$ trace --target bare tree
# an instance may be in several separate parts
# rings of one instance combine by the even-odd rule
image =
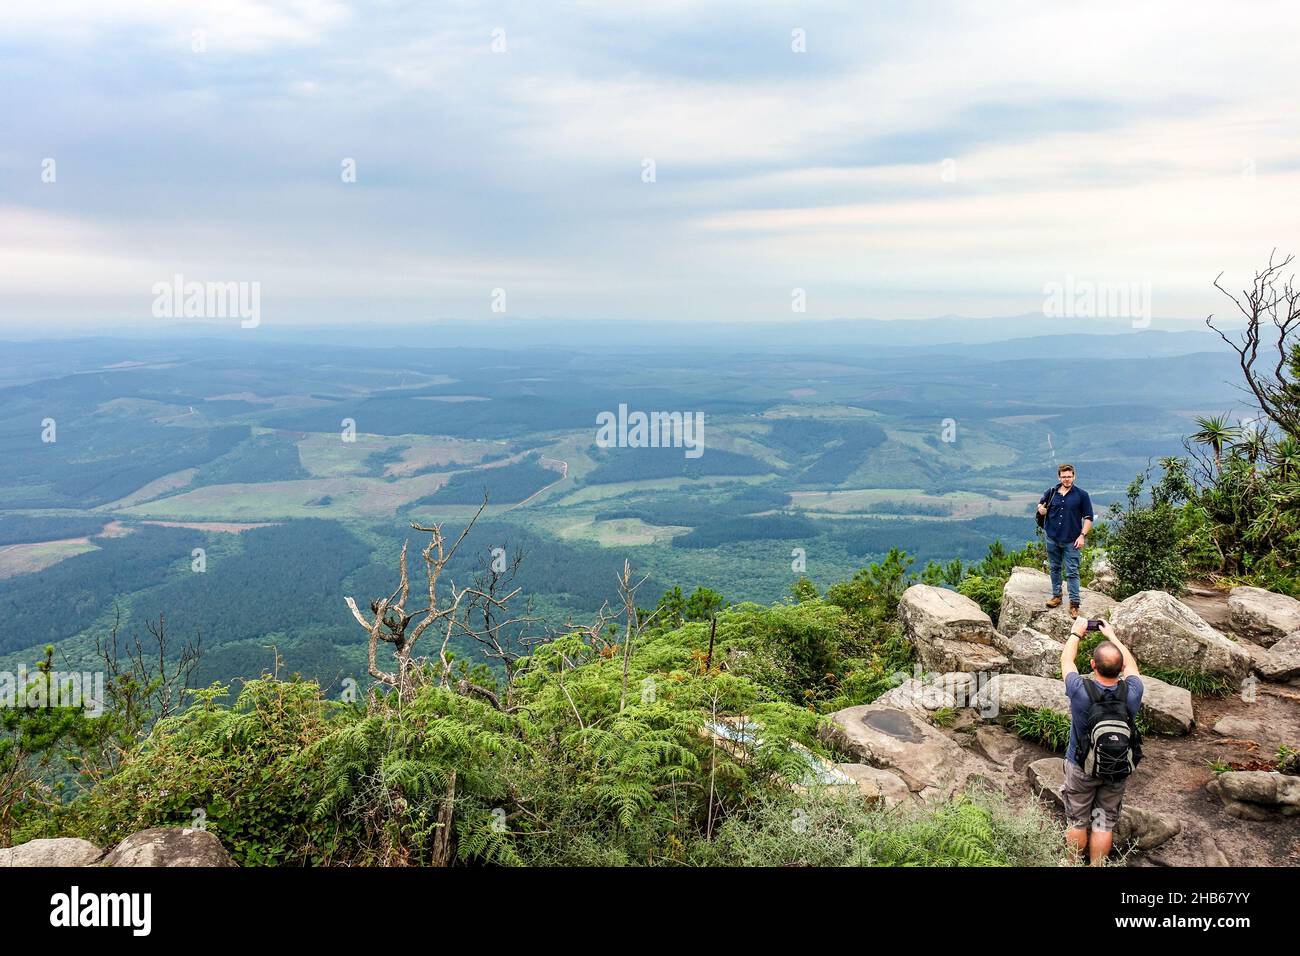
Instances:
[[[1231,300],[1246,321],[1246,327],[1239,337],[1231,337],[1214,324],[1214,315],[1207,316],[1206,323],[1239,355],[1239,363],[1249,390],[1259,410],[1287,435],[1300,436],[1300,381],[1296,380],[1295,365],[1288,369],[1288,364],[1300,360],[1295,353],[1300,346],[1300,290],[1294,284],[1294,274],[1283,276],[1295,257],[1289,255],[1277,262],[1275,249],[1270,255],[1267,267],[1255,273],[1251,287],[1242,291],[1240,297],[1228,291],[1220,282],[1221,272],[1213,285]],[[1262,343],[1266,351],[1261,355],[1260,350]]]
[[[618,588],[623,608],[624,623],[623,660],[622,679],[620,699],[620,713],[625,709],[628,675],[631,655],[634,642],[658,614],[661,608],[643,618],[638,613],[635,604],[635,591],[648,580],[649,575],[643,576],[639,582],[632,583],[633,574],[630,562],[625,560],[622,572],[617,576]]]
[[[368,633],[368,674],[383,685],[397,690],[402,701],[413,698],[420,682],[420,660],[413,657],[416,642],[430,629],[442,639],[439,649],[438,683],[447,687],[453,668],[448,651],[453,636],[460,634],[482,641],[492,640],[467,617],[471,602],[481,611],[486,607],[503,614],[507,603],[520,591],[516,588],[507,594],[490,594],[476,588],[457,588],[454,581],[448,582],[444,595],[440,600],[439,587],[445,569],[487,506],[486,495],[478,510],[456,539],[448,546],[441,523],[427,526],[412,522],[411,529],[430,535],[429,541],[421,553],[424,563],[426,583],[419,601],[423,606],[408,612],[406,608],[411,596],[407,557],[409,542],[404,542],[399,562],[400,578],[396,589],[387,597],[370,603],[373,618],[367,619],[352,597],[344,598],[354,617]],[[381,669],[377,658],[380,641],[392,645],[395,667],[391,672]]]

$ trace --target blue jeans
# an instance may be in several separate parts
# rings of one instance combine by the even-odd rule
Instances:
[[[1080,564],[1082,551],[1074,547],[1073,542],[1059,543],[1048,537],[1045,542],[1049,561],[1051,582],[1054,595],[1061,595],[1061,579],[1062,563],[1064,563],[1070,602],[1076,604],[1080,603]]]

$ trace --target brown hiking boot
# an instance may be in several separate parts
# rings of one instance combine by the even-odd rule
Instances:
[[[1069,606],[1069,611],[1072,616],[1077,617],[1080,611],[1080,605],[1072,601]]]
[[[1060,595],[1056,595],[1046,602],[1046,607],[1051,608],[1059,607],[1062,603],[1062,598]]]

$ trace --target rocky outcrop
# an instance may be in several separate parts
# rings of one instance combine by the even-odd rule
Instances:
[[[1228,598],[1228,605],[1232,626],[1240,632],[1266,647],[1270,646],[1292,632],[1300,631],[1300,602],[1293,598],[1257,587],[1237,586],[1232,589]]]
[[[1060,672],[1060,658],[1064,644],[1026,625],[1009,638],[1000,632],[994,633],[994,645],[999,652],[1008,659],[1010,672],[1050,678]]]
[[[1286,636],[1267,648],[1252,646],[1249,650],[1254,671],[1267,681],[1288,681],[1300,676],[1300,629]]]
[[[873,767],[890,771],[905,782],[910,792],[925,801],[946,800],[965,788],[972,778],[983,776],[983,765],[952,740],[927,722],[913,710],[870,704],[847,708],[833,714],[823,730],[824,738],[834,746]]]
[[[152,828],[133,834],[122,841],[104,860],[104,865],[116,867],[231,867],[235,865],[217,837],[206,830],[173,828]]]
[[[73,838],[36,839],[11,848],[0,849],[0,867],[81,867],[95,865],[104,855],[104,851],[86,840]]]
[[[908,588],[901,598],[898,612],[900,624],[904,632],[917,649],[918,656],[927,670],[943,672],[958,671],[972,673],[1004,670],[1010,663],[993,645],[994,630],[991,618],[972,600],[954,591],[929,585],[918,584]]]
[[[1059,608],[1049,609],[1044,604],[1052,594],[1050,576],[1042,571],[1020,566],[1014,568],[1003,590],[1002,603],[997,630],[1003,634],[1013,634],[1026,626],[1063,642],[1068,638],[1074,618],[1069,612],[1068,599]],[[1083,588],[1080,595],[1080,615],[1089,618],[1106,618],[1117,604],[1113,599],[1095,590]]]
[[[1120,817],[1113,829],[1114,846],[1121,849],[1129,847],[1144,851],[1153,849],[1167,842],[1182,831],[1181,821],[1157,814],[1126,802],[1121,809]],[[1032,762],[1026,769],[1031,788],[1034,792],[1050,800],[1059,810],[1064,811],[1064,799],[1061,793],[1064,782],[1064,762],[1062,758],[1051,757]]]
[[[1162,591],[1144,591],[1130,597],[1114,608],[1111,620],[1121,640],[1127,644],[1141,664],[1209,674],[1239,681],[1251,670],[1251,657],[1247,650],[1227,638],[1180,601]]]
[[[1300,813],[1300,776],[1286,775],[1276,771],[1229,771],[1219,775],[1206,786],[1208,791],[1223,800],[1226,812],[1244,819],[1267,820],[1281,816],[1293,816]]]

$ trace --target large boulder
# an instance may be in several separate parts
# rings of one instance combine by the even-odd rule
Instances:
[[[1228,607],[1233,627],[1250,638],[1267,647],[1294,631],[1300,631],[1300,602],[1291,597],[1255,587],[1237,586],[1232,589],[1228,598]]]
[[[1194,725],[1193,697],[1187,689],[1166,683],[1153,677],[1142,675],[1140,679],[1144,686],[1141,714],[1154,732],[1171,735],[1187,735]]]
[[[910,792],[925,801],[944,801],[963,790],[973,777],[983,776],[984,766],[951,739],[928,723],[913,710],[870,704],[847,708],[832,714],[823,729],[824,739],[861,762],[877,768],[891,771],[905,782]]]
[[[1300,815],[1300,776],[1288,775],[1275,771],[1230,771],[1219,774],[1207,786],[1207,790],[1224,801],[1226,812],[1242,818],[1260,820],[1273,819],[1277,813],[1286,816]]]
[[[122,867],[231,867],[235,865],[218,838],[207,830],[172,828],[151,828],[128,836],[112,850],[104,860],[105,866]]]
[[[1010,661],[1008,669],[1012,672],[1042,677],[1051,677],[1060,672],[1060,658],[1064,643],[1026,625],[1009,637],[999,632],[994,633],[994,647]]]
[[[997,630],[1003,634],[1013,634],[1026,626],[1063,642],[1068,638],[1074,619],[1069,612],[1068,597],[1060,607],[1049,609],[1044,604],[1052,595],[1050,576],[1046,573],[1031,568],[1016,566],[1004,587]],[[1080,615],[1094,619],[1106,618],[1117,603],[1111,598],[1095,590],[1083,588],[1080,594]]]
[[[1239,681],[1251,670],[1251,657],[1247,650],[1230,640],[1177,599],[1162,591],[1143,591],[1128,598],[1114,608],[1111,621],[1119,636],[1133,652],[1140,664],[1209,674]]]
[[[898,615],[903,631],[917,649],[918,656],[927,670],[942,672],[960,671],[970,673],[1006,669],[1010,663],[993,645],[994,626],[991,619],[973,600],[952,590],[918,583],[908,588],[900,600]]]
[[[979,691],[972,703],[985,719],[1008,719],[1015,711],[1023,708],[1033,710],[1048,709],[1069,717],[1070,711],[1069,702],[1065,694],[1063,681],[1059,679],[1007,673],[994,676]]]
[[[1272,681],[1288,681],[1300,676],[1300,630],[1296,630],[1267,648],[1254,647],[1250,648],[1253,669],[1263,678]]]
[[[53,838],[49,839],[38,839],[10,848],[0,849],[0,867],[81,867],[95,865],[104,855],[104,851],[86,840],[73,838]]]

